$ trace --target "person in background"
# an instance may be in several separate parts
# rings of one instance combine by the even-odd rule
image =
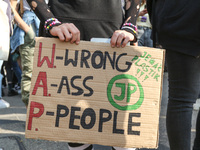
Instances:
[[[2,80],[3,76],[0,72],[0,109],[5,108],[11,107],[10,106],[10,104],[2,98]],[[1,70],[3,62],[3,60],[0,60],[0,70]]]
[[[50,0],[47,6],[44,0],[27,0],[31,7],[39,18],[41,22],[41,36],[52,37],[58,37],[62,41],[78,44],[82,40],[90,41],[90,39],[95,37],[100,38],[111,38],[111,47],[125,47],[128,42],[137,42],[137,37],[136,20],[138,15],[140,4],[140,0],[90,0],[74,0],[60,1]],[[94,145],[88,144],[68,143],[70,150],[92,150]],[[113,150],[121,149],[122,150],[127,150],[124,148],[112,147]],[[134,150],[136,148],[130,148],[130,150]],[[124,13],[122,8],[122,7],[124,8]],[[124,7],[122,6],[124,2]]]
[[[14,75],[14,79],[13,80],[15,81],[14,88],[18,93],[19,94],[21,94],[21,77],[22,73],[20,65],[17,60],[21,58],[18,57],[20,57],[18,53],[18,51],[14,54],[12,54],[12,64]]]
[[[199,14],[200,6],[200,1],[192,0],[147,0],[147,8],[149,15],[151,19],[152,27],[152,34],[154,48],[157,40],[159,44],[161,44],[164,49],[166,49],[166,62],[168,74],[169,89],[168,98],[168,102],[166,120],[167,133],[169,141],[170,150],[190,150],[192,146],[194,150],[200,150],[200,112],[196,119],[196,135],[194,145],[191,146],[191,126],[193,107],[198,97],[200,89],[200,22],[200,18],[196,16]]]
[[[0,26],[2,34],[0,35],[4,37],[1,37],[0,46],[0,55],[3,56],[3,50],[9,52],[9,37],[12,33],[12,28],[11,24],[12,16],[10,4],[9,0],[4,0],[6,1],[0,0],[0,10],[1,22]],[[0,60],[0,109],[5,108],[7,108],[11,105],[8,102],[2,99],[2,82],[3,74],[2,76],[1,71],[3,63],[4,60]],[[8,41],[5,41],[6,40]]]
[[[151,38],[152,28],[151,23],[149,19],[149,17],[146,6],[146,0],[142,0],[142,3],[140,9],[139,16],[138,16],[136,24],[137,24],[138,34],[138,46],[142,46],[153,47],[153,42]]]
[[[11,59],[13,71],[14,72],[13,76],[14,90],[18,92],[18,94],[21,94],[21,79],[22,73],[21,69],[22,70],[21,66],[21,62],[19,61],[21,61],[19,52],[19,48],[18,46],[17,51],[16,49],[14,53],[11,53],[11,57],[12,57]]]
[[[13,78],[14,75],[12,61],[12,55],[9,55],[9,57],[7,61],[4,61],[4,65],[6,70],[6,75],[8,90],[8,94],[6,95],[10,96],[14,96],[19,94],[18,93],[13,87],[14,87]]]
[[[33,67],[33,61],[35,42],[35,36],[37,36],[39,31],[39,26],[40,22],[36,15],[35,14],[31,9],[29,5],[26,0],[21,0],[20,3],[20,10],[19,12],[18,10],[18,6],[19,2],[16,0],[11,0],[11,4],[13,8],[14,13],[14,17],[16,24],[13,35],[11,38],[11,53],[15,53],[15,51],[19,46],[19,50],[21,61],[22,70],[21,87],[21,92],[22,100],[27,108],[28,105],[30,88],[31,84],[31,79]],[[20,11],[20,15],[19,14]]]
[[[7,84],[5,72],[4,65],[2,65],[1,70],[1,75],[3,76],[2,79],[2,86],[1,84],[2,89],[1,87],[2,93],[1,92],[3,98],[5,95],[4,89],[6,88]]]

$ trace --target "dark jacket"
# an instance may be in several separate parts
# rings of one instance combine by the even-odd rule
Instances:
[[[180,52],[190,55],[195,56],[199,56],[200,54],[200,11],[199,13],[200,7],[200,1],[198,0],[147,0],[147,7],[151,20],[153,28],[153,35],[157,35],[158,41],[163,47],[163,48]]]
[[[92,37],[99,37],[110,38],[115,30],[121,29],[120,28],[123,22],[123,15],[121,5],[121,0],[59,0],[61,1],[53,0],[49,0],[49,5],[52,12],[55,16],[56,18],[62,22],[67,22],[74,23],[81,33],[81,40],[85,40],[89,41]]]

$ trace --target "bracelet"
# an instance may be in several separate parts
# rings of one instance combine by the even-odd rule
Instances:
[[[51,18],[45,21],[45,25],[49,24],[47,23],[49,22],[58,20],[55,18]]]
[[[53,27],[61,24],[61,22],[57,20],[52,22],[47,26],[44,27],[46,28],[44,29],[49,30]]]
[[[128,29],[132,30],[133,33],[136,34],[138,33],[132,28],[127,26],[124,26],[120,29],[124,30],[122,29]]]
[[[122,27],[127,26],[134,28],[135,31],[137,31],[137,27],[131,23],[124,23]]]
[[[121,30],[124,30],[134,35],[135,39],[134,37],[134,41],[131,42],[137,42],[137,33],[133,27],[131,26],[122,26]]]
[[[49,30],[53,27],[61,24],[60,20],[59,22],[58,19],[54,18],[51,18],[45,21],[45,25],[44,26],[45,30]]]

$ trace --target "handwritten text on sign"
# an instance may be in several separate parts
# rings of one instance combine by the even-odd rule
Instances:
[[[32,86],[29,106],[27,124],[26,137],[33,138],[42,138],[50,140],[62,140],[75,142],[90,143],[105,145],[114,145],[124,147],[142,147],[140,139],[149,140],[148,147],[155,147],[157,144],[157,138],[159,107],[161,88],[162,73],[163,67],[163,51],[156,52],[155,49],[148,49],[144,50],[140,48],[127,47],[123,49],[111,48],[109,44],[100,44],[82,41],[80,45],[76,45],[59,42],[58,40],[45,38],[38,40],[36,47],[34,66],[34,70],[32,80]],[[49,131],[56,132],[60,132],[65,135],[51,136]],[[98,136],[105,136],[105,139],[99,140]],[[156,118],[148,121],[149,115]],[[112,137],[115,138],[110,142],[106,141]],[[132,143],[133,138],[139,142]],[[154,142],[149,138],[153,136]],[[150,125],[152,130],[147,130]],[[116,141],[116,135],[120,141]],[[85,139],[86,133],[89,138]],[[153,90],[154,94],[149,95]],[[78,137],[73,134],[78,133]],[[130,141],[125,140],[128,137]],[[84,136],[80,136],[81,132]]]

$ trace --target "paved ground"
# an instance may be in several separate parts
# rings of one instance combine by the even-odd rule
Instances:
[[[27,139],[25,137],[25,127],[26,113],[26,109],[24,105],[21,101],[20,95],[17,96],[10,97],[6,97],[5,95],[4,99],[10,103],[12,107],[5,109],[0,109],[0,150],[54,150],[68,150],[67,145],[67,143],[63,142],[55,142],[43,140],[39,140]],[[157,150],[169,150],[169,146],[166,133],[165,122],[166,118],[167,94],[168,89],[167,78],[167,73],[164,74],[163,94],[161,106],[160,121],[159,132],[160,130],[159,141],[159,146]],[[195,119],[197,115],[197,111],[195,109],[193,114],[192,135],[192,141],[194,140],[195,130]],[[95,150],[111,150],[111,148],[110,147],[95,145]],[[139,149],[142,150],[148,150],[146,149]]]

